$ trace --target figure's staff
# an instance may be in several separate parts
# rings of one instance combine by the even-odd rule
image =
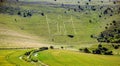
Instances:
[[[76,33],[76,31],[75,26],[73,22],[72,15],[71,16],[71,20],[74,33],[75,35]]]
[[[50,33],[51,35],[50,28],[50,27],[47,16],[46,14],[46,20],[48,29],[49,37],[50,40]]]

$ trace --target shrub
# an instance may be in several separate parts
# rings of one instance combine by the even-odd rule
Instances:
[[[93,54],[100,54],[109,55],[113,55],[112,52],[113,51],[108,51],[108,48],[104,47],[103,48],[101,44],[99,44],[97,49],[93,50],[92,51]]]
[[[26,57],[28,56],[23,56],[22,59],[25,61],[30,62],[32,61],[28,58]]]
[[[38,49],[42,51],[44,50],[48,50],[48,47],[42,47]]]
[[[89,48],[84,48],[83,52],[84,51],[85,53],[89,53],[91,52],[87,49]]]
[[[54,47],[52,46],[50,46],[50,49],[54,49]]]
[[[80,48],[79,51],[83,51],[84,50]]]
[[[62,49],[65,47],[61,46],[61,50]]]
[[[17,14],[21,16],[22,15],[20,11],[17,13]]]
[[[92,38],[93,38],[93,35],[89,36]]]
[[[44,16],[44,13],[41,13],[42,16]]]
[[[67,35],[68,37],[73,38],[74,38],[74,35]]]
[[[38,59],[34,58],[32,58],[31,61],[36,62],[38,62]]]
[[[92,20],[89,20],[89,23],[92,23]]]
[[[27,52],[23,55],[29,56],[31,52],[30,50],[29,52]]]
[[[101,54],[101,50],[99,49],[95,49],[97,50],[93,50],[93,54]]]
[[[113,49],[118,49],[120,47],[117,45],[113,47],[115,48]]]
[[[25,12],[24,14],[23,12],[23,17],[27,17]]]
[[[100,44],[99,43],[98,48],[101,48],[103,46]]]
[[[105,51],[107,51],[109,50],[105,47],[101,48]]]
[[[113,52],[111,51],[107,51],[103,53],[105,54],[103,55],[113,55]]]
[[[28,12],[27,15],[28,16],[32,16],[32,13]]]

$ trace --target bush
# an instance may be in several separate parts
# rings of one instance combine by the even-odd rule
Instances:
[[[100,49],[95,49],[97,50],[93,50],[93,54],[101,54],[102,53]]]
[[[100,54],[109,55],[113,55],[112,52],[113,51],[108,51],[109,49],[105,47],[101,47],[103,46],[100,44],[99,44],[97,49],[93,50],[92,51],[93,54]]]
[[[113,52],[111,51],[107,51],[103,53],[105,54],[103,55],[113,55]]]
[[[42,47],[38,49],[42,51],[44,50],[48,50],[48,47]]]
[[[107,51],[108,51],[108,49],[104,47],[103,46],[102,50]]]
[[[31,52],[30,50],[29,52],[27,52],[23,55],[29,56]]]
[[[118,49],[120,47],[117,45],[113,47],[115,48],[113,49]]]
[[[28,12],[27,15],[28,16],[32,16],[32,13]]]
[[[74,35],[67,35],[68,37],[73,38],[74,38]]]
[[[98,48],[101,48],[103,46],[100,44],[99,43]]]
[[[28,57],[27,59],[27,56],[23,56],[22,59],[28,62],[32,62],[31,61]]]
[[[65,47],[61,46],[61,50],[62,49]]]
[[[54,49],[54,47],[52,46],[50,46],[50,49]]]
[[[89,36],[92,38],[93,38],[93,35]]]
[[[41,13],[42,16],[44,16],[44,13]]]
[[[36,62],[38,62],[38,59],[34,58],[32,58],[31,61]]]
[[[84,50],[80,48],[79,51],[83,51]]]
[[[92,53],[87,49],[89,48],[84,48],[83,52],[84,51],[86,53]]]
[[[21,12],[19,11],[17,14],[21,16]]]

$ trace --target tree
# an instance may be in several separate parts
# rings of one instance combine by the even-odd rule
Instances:
[[[86,5],[89,5],[89,3],[86,3]]]
[[[0,0],[0,2],[3,2],[3,0]]]
[[[100,18],[103,16],[99,15],[99,19]]]
[[[85,53],[89,53],[91,52],[87,49],[89,48],[84,48],[83,52],[84,51]]]
[[[33,15],[29,12],[28,11],[27,16],[31,16]]]
[[[87,0],[90,2],[91,2],[91,0]]]
[[[44,13],[41,13],[42,16],[44,16]]]
[[[105,47],[103,47],[102,49],[103,51],[107,51],[109,50]]]
[[[17,14],[21,16],[21,12],[19,11]]]
[[[54,49],[54,47],[52,46],[50,46],[50,49]]]
[[[115,19],[114,21],[113,19],[112,23],[116,23]]]
[[[62,49],[65,47],[61,46],[61,50]]]
[[[101,48],[103,46],[100,44],[99,43],[98,48]]]
[[[79,51],[83,51],[84,50],[80,48]]]
[[[89,23],[92,23],[92,20],[89,20]]]
[[[48,50],[48,47],[42,47],[38,49],[42,51],[44,50]]]
[[[106,55],[113,55],[113,52],[111,51],[107,51],[103,54]]]
[[[113,49],[118,49],[120,47],[117,45],[113,47],[115,48]]]
[[[73,38],[74,38],[74,35],[68,35],[68,37]]]
[[[38,59],[36,58],[32,58],[31,61],[36,62],[38,62]]]
[[[116,4],[115,0],[114,2],[113,0],[113,4]]]
[[[24,14],[23,12],[23,17],[27,17],[25,12]]]
[[[19,2],[19,0],[15,0],[18,2]]]
[[[27,52],[23,55],[29,56],[31,52],[30,50],[29,52]]]
[[[96,49],[95,51],[94,49],[94,54],[101,54],[101,50],[100,49]]]

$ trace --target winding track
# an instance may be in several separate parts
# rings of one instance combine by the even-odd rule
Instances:
[[[18,51],[15,51],[11,53],[6,56],[5,58],[7,61],[15,66],[20,66],[20,65],[14,62],[9,60],[11,55],[17,52]]]
[[[12,65],[10,66],[27,66],[25,65],[32,66],[37,66],[35,65],[31,65],[31,63],[26,62],[23,60],[19,59],[19,57],[27,51],[31,49],[16,48],[11,48],[13,49],[8,48],[10,49],[6,48],[2,49],[2,47],[0,50],[4,52],[4,50],[9,50],[7,51],[11,53],[6,54],[5,56],[5,60],[10,64]],[[13,52],[11,52],[11,51],[12,51]],[[4,61],[4,60],[3,59],[3,61]]]
[[[5,56],[5,60],[9,63],[13,65],[11,66],[49,66],[45,64],[40,61],[36,62],[37,63],[33,62],[27,62],[22,59],[18,58],[22,56],[20,55],[23,55],[26,51],[30,51],[32,49],[28,49],[18,48],[10,48],[12,49],[8,48],[1,49],[3,48],[0,49],[3,50],[7,50],[12,51],[10,50],[14,51],[10,53]]]

